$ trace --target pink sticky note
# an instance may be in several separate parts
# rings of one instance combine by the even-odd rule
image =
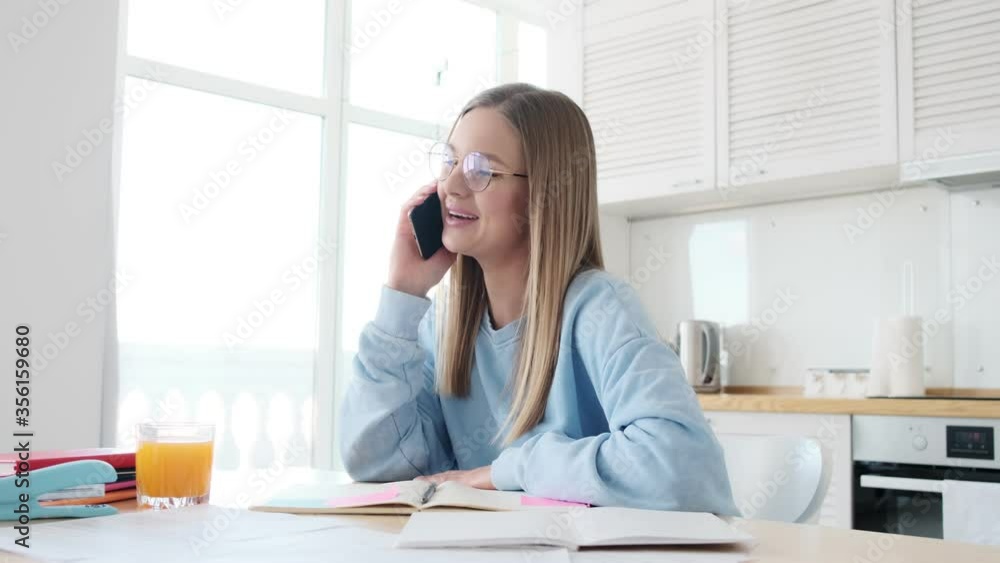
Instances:
[[[586,503],[582,503],[558,500],[540,497],[536,497],[527,495],[521,495],[520,500],[520,504],[523,506],[561,507],[589,507],[590,505]]]
[[[327,501],[327,506],[335,507],[356,506],[365,506],[393,500],[399,496],[399,489],[398,485],[394,484],[382,491],[367,494],[334,498]]]

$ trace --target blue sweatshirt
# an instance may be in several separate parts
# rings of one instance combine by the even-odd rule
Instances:
[[[455,469],[472,469],[490,464],[493,484],[498,490],[522,490],[533,495],[600,505],[738,514],[733,501],[722,452],[673,351],[661,341],[632,287],[602,270],[587,270],[574,277],[565,297],[558,359],[543,419],[536,427],[507,447],[493,438],[509,412],[508,380],[513,374],[522,318],[496,330],[485,312],[476,339],[469,396],[462,398],[439,396],[435,391],[435,314],[430,300],[383,287],[376,318],[362,330],[353,375],[340,412],[338,430],[341,455],[349,475],[359,481],[395,481]]]

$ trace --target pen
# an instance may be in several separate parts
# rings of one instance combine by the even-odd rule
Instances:
[[[426,504],[435,493],[438,485],[432,482],[428,488],[425,492],[421,500],[421,505]]]

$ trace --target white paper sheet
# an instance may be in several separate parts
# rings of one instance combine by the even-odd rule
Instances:
[[[424,548],[452,547],[550,545],[567,547],[609,545],[678,545],[752,543],[754,537],[732,527],[713,514],[674,512],[605,507],[543,513],[499,512],[426,512],[414,514],[402,531],[397,545],[401,547]]]
[[[283,538],[274,543],[268,542],[268,556],[252,560],[255,551],[238,544],[228,544],[226,553],[217,553],[218,559],[203,559],[199,561],[225,562],[252,561],[326,561],[371,563],[573,563],[566,549],[558,548],[532,549],[399,549],[394,547],[396,534],[361,528],[342,528],[309,534],[296,538]]]
[[[620,545],[721,544],[753,541],[752,536],[734,528],[714,514],[690,512],[655,511],[629,508],[606,507],[574,512],[574,526],[581,545]]]
[[[203,505],[190,508],[155,512],[151,511],[104,517],[31,525],[31,550],[12,549],[16,533],[9,527],[2,529],[0,549],[42,561],[84,563],[174,563],[184,561],[222,563],[268,561],[341,561],[435,563],[449,560],[476,563],[571,563],[567,552],[562,549],[530,550],[400,550],[393,548],[397,535],[358,527],[349,517],[335,516],[314,517],[249,511]]]
[[[602,563],[606,562],[623,563],[743,563],[754,559],[749,549],[735,549],[731,551],[719,551],[714,549],[670,548],[647,548],[640,549],[610,549],[606,548],[582,550],[570,553],[570,559],[572,563]]]
[[[413,514],[399,536],[398,546],[402,548],[485,547],[548,545],[575,547],[578,543],[572,523],[572,513],[566,512],[437,512],[430,511]]]

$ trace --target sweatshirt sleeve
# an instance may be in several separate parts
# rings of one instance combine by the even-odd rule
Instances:
[[[722,450],[706,420],[674,352],[660,340],[631,287],[622,282],[614,285],[601,281],[598,288],[588,287],[577,309],[568,316],[573,347],[592,382],[608,422],[609,431],[595,436],[575,439],[557,431],[544,431],[518,439],[491,464],[491,477],[496,488],[503,490],[523,490],[533,495],[610,506],[709,512],[724,515],[738,515],[731,493]]]
[[[353,479],[361,481],[390,481],[405,480],[454,468],[454,462],[438,396],[434,389],[434,356],[433,308],[429,299],[411,295],[383,286],[376,317],[362,329],[357,353],[353,360],[353,375],[345,394],[338,419],[339,448],[345,468]]]

